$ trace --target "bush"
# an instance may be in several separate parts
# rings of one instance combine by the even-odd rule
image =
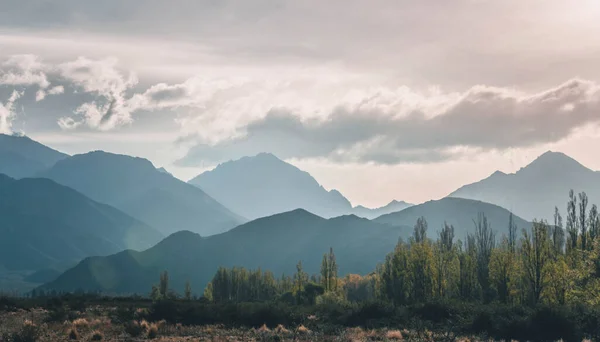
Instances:
[[[158,337],[158,328],[157,324],[150,324],[148,327],[147,331],[147,335],[148,339],[153,339]]]
[[[131,336],[132,337],[138,337],[143,334],[145,330],[143,326],[141,325],[139,321],[132,320],[126,324],[125,325],[125,332]]]
[[[70,340],[78,340],[80,336],[78,331],[76,327],[77,326],[73,326],[73,327],[69,329],[68,336]]]
[[[15,342],[34,342],[38,340],[40,336],[40,331],[39,327],[29,320],[26,320],[20,330],[8,336],[3,337],[3,341],[4,340]]]
[[[540,307],[542,308],[537,309],[531,318],[530,325],[530,331],[533,335],[530,339],[539,341],[554,340],[577,341],[581,341],[583,337],[576,325],[576,321],[566,309],[562,308]]]
[[[103,333],[97,330],[93,332],[91,339],[93,341],[100,341],[104,339],[104,337]]]

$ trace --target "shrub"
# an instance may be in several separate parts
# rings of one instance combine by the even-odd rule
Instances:
[[[391,340],[403,340],[403,336],[400,330],[391,330],[386,332],[386,339]]]
[[[18,332],[14,333],[6,338],[6,340],[17,342],[33,342],[37,341],[40,336],[40,331],[39,327],[29,320],[25,320],[24,324]]]
[[[78,331],[75,325],[69,329],[68,336],[70,340],[78,340],[80,336]]]
[[[147,335],[148,339],[153,339],[158,337],[158,332],[159,332],[157,324],[153,324],[155,323],[151,324],[150,324],[147,329]]]
[[[125,324],[125,329],[126,333],[133,337],[138,337],[145,331],[140,322],[134,320]]]
[[[280,324],[273,330],[278,334],[289,334],[289,330],[285,328],[282,324]]]
[[[93,341],[100,341],[104,339],[104,337],[103,333],[97,330],[93,332],[91,339]]]
[[[89,325],[89,321],[85,318],[79,318],[73,321],[73,325],[78,328],[87,328]]]
[[[297,332],[300,334],[309,334],[311,331],[303,325],[301,325],[297,328]]]

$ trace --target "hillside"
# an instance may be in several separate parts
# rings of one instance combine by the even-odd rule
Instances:
[[[417,219],[422,216],[425,217],[428,223],[428,236],[434,239],[445,221],[450,225],[454,225],[456,238],[464,240],[467,233],[473,233],[475,228],[473,220],[477,220],[479,213],[484,213],[496,234],[497,240],[504,234],[508,235],[508,229],[510,212],[505,209],[495,205],[479,201],[459,198],[445,198],[440,200],[432,201],[410,207],[399,212],[389,214],[378,217],[374,221],[379,223],[404,226],[402,225],[408,225],[413,226]],[[516,216],[514,218],[519,233],[524,228],[528,229],[532,224]]]
[[[68,155],[61,153],[39,143],[25,136],[0,134],[0,173],[7,175],[13,178],[19,178],[30,177],[43,170],[53,165],[58,161],[68,157]]]
[[[236,226],[243,220],[201,190],[158,170],[146,159],[95,151],[75,156],[62,160],[40,175],[77,190],[95,200],[113,206],[138,219],[156,228],[165,235],[182,230],[189,230],[205,236],[223,232]]]
[[[195,291],[200,293],[216,271],[219,266],[238,266],[267,269],[278,275],[284,273],[291,275],[295,270],[296,263],[301,259],[307,273],[318,273],[322,256],[333,246],[338,261],[340,274],[371,272],[378,263],[383,261],[386,254],[392,251],[400,235],[410,233],[410,228],[384,225],[354,216],[344,216],[327,220],[304,210],[297,210],[251,221],[226,233],[204,238],[190,232],[177,232],[155,246],[143,252],[126,251],[107,257],[88,258],[50,283],[45,288],[70,291],[78,288],[119,293],[147,293],[156,281],[161,270],[168,270],[174,289],[181,291],[186,280],[190,280]]]
[[[589,198],[589,203],[600,203],[600,172],[591,170],[565,154],[549,151],[540,156],[531,163],[512,174],[507,174],[497,171],[487,178],[475,183],[464,186],[451,193],[448,197],[458,197],[479,200],[501,206],[528,220],[543,219],[553,222],[554,207],[556,206],[565,215],[568,193],[571,188],[576,192],[585,191]]]
[[[107,255],[130,248],[137,249],[145,249],[157,243],[163,236],[152,228],[107,205],[98,203],[73,190],[47,179],[29,179],[14,180],[2,175],[0,183],[0,269],[11,271],[24,270],[37,270],[73,264],[88,256]]]

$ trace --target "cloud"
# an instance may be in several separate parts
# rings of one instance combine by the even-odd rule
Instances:
[[[41,89],[36,92],[36,102],[38,102],[45,99],[47,95],[56,95],[63,94],[64,92],[64,87],[62,86],[57,86],[53,87],[47,91]]]
[[[201,143],[192,148],[186,156],[177,163],[182,166],[199,165],[204,162],[212,163],[259,152],[273,152],[284,158],[306,158],[323,157],[340,162],[371,162],[383,164],[394,164],[410,162],[433,162],[454,158],[465,150],[500,150],[517,147],[527,147],[559,141],[571,135],[576,129],[587,125],[600,123],[600,86],[594,82],[578,79],[574,79],[551,89],[533,94],[524,94],[511,89],[476,86],[457,97],[447,96],[449,102],[437,107],[440,112],[432,113],[418,108],[419,104],[413,104],[412,109],[399,115],[402,106],[389,106],[389,101],[378,104],[369,97],[350,105],[338,106],[323,118],[305,118],[285,108],[272,109],[263,117],[253,121],[243,128],[239,137],[225,140],[213,144]]]
[[[500,150],[517,147],[529,147],[558,141],[570,136],[577,129],[600,121],[600,86],[592,81],[574,79],[544,91],[531,93],[508,88],[479,85],[462,92],[446,92],[436,87],[420,90],[406,86],[381,85],[368,79],[355,79],[352,74],[336,77],[326,73],[310,72],[273,75],[266,77],[192,77],[180,83],[171,84],[163,82],[142,87],[135,74],[123,69],[116,58],[92,59],[81,57],[65,63],[47,64],[34,56],[26,55],[11,58],[3,66],[14,87],[18,84],[36,87],[35,100],[42,101],[49,95],[66,96],[75,99],[71,114],[58,118],[57,125],[64,130],[92,129],[106,131],[134,123],[136,114],[151,111],[160,111],[165,120],[174,120],[181,128],[180,144],[191,148],[188,154],[177,163],[182,166],[194,166],[264,152],[273,152],[283,158],[322,158],[341,163],[349,162],[386,164],[439,162],[476,151]],[[4,105],[3,130],[10,130],[16,97]],[[177,115],[163,115],[169,111]],[[73,90],[65,95],[65,89]]]
[[[2,70],[0,70],[0,85],[25,86],[37,85],[41,89],[45,89],[51,85],[47,78],[43,65],[38,57],[33,55],[16,55],[11,57],[2,64]]]
[[[126,92],[138,83],[137,77],[132,73],[125,74],[117,68],[118,60],[114,58],[99,60],[93,60],[80,56],[77,60],[59,65],[60,74],[64,79],[81,88],[87,93],[96,95],[98,99],[83,104],[76,109],[75,113],[81,115],[86,124],[93,128],[108,130],[132,122],[131,113],[126,104]]]
[[[15,115],[15,102],[22,96],[22,92],[13,91],[11,95],[8,99],[4,104],[0,102],[0,133],[7,134],[12,134],[12,121]]]

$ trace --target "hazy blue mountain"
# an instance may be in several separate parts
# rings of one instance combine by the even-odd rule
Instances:
[[[93,201],[73,189],[60,185],[49,179],[31,178],[15,180],[0,174],[0,269],[11,271],[20,270],[37,270],[72,265],[88,256],[107,255],[131,248],[138,249],[149,248],[165,237],[152,228],[110,206]]]
[[[386,254],[392,251],[399,237],[411,233],[411,228],[384,225],[351,215],[328,219],[322,218],[301,209],[254,220],[225,233],[205,238],[187,231],[175,233],[150,249],[140,252],[126,251],[107,257],[88,258],[44,287],[70,291],[78,288],[118,293],[147,293],[156,282],[161,271],[167,270],[174,289],[181,292],[186,280],[190,280],[195,292],[200,293],[219,266],[271,269],[277,275],[294,273],[296,263],[301,259],[307,273],[318,273],[322,256],[333,246],[338,261],[340,275],[351,273],[365,274],[373,271],[377,264],[383,261]]]
[[[418,218],[422,216],[425,217],[428,223],[428,236],[435,239],[445,221],[455,227],[455,236],[460,239],[464,240],[467,233],[473,233],[475,229],[473,220],[477,220],[479,213],[484,213],[496,234],[498,241],[503,234],[508,235],[508,229],[510,212],[505,209],[495,205],[475,200],[448,197],[440,200],[431,201],[421,204],[412,206],[399,212],[389,214],[378,217],[374,221],[380,223],[403,226],[408,225],[413,226]],[[529,229],[532,224],[517,216],[513,216],[519,232],[524,228]]]
[[[332,217],[351,213],[352,207],[349,201],[336,190],[327,191],[308,173],[267,153],[262,153],[252,157],[245,157],[238,160],[226,162],[219,165],[214,169],[203,173],[188,182],[197,186],[221,203],[235,212],[249,219],[253,219],[301,208],[323,217]]]
[[[53,165],[58,161],[69,156],[57,151],[56,151],[25,136],[0,134],[0,173],[7,175],[13,178],[20,178],[29,177]]]
[[[370,209],[372,208],[367,208],[363,206],[357,206],[353,208],[353,212],[355,215],[369,219],[373,219],[383,215],[403,210],[413,205],[413,204],[402,201],[393,200],[388,204],[382,207],[376,208]]]
[[[199,189],[158,170],[146,159],[97,151],[71,157],[60,161],[51,168],[40,175],[77,190],[94,200],[111,205],[140,220],[156,228],[165,235],[182,230],[189,230],[205,236],[222,232],[231,229],[244,220]]]
[[[564,217],[570,188],[577,192],[585,191],[589,198],[589,203],[595,203],[600,204],[600,172],[588,169],[572,158],[562,153],[548,151],[540,156],[527,166],[512,174],[507,174],[497,171],[487,178],[475,183],[463,186],[448,196],[475,199],[496,204],[512,211],[518,215],[529,220],[538,219],[545,219],[553,223],[554,206],[558,207]]]

